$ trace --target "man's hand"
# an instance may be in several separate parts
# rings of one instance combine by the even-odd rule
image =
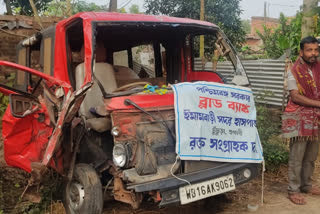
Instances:
[[[306,96],[299,94],[298,90],[291,90],[290,93],[291,98],[293,102],[300,105],[314,107],[319,107],[320,109],[320,101],[311,99],[306,97]]]

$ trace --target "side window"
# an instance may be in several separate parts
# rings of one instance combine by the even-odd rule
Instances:
[[[133,70],[138,74],[140,78],[153,78],[156,76],[155,73],[155,61],[153,45],[151,44],[146,44],[148,45],[143,45],[137,46],[132,48],[133,62]]]
[[[125,49],[124,51],[113,52],[113,65],[116,65],[129,67],[128,57],[128,53]]]
[[[27,48],[21,48],[18,52],[18,64],[22,65],[27,66]],[[25,84],[26,77],[26,73],[25,72],[21,72],[17,71],[16,76],[16,87],[18,88],[22,88]]]
[[[193,70],[196,71],[204,70],[211,71],[216,71],[217,69],[217,63],[219,60],[219,54],[217,51],[215,46],[217,39],[214,35],[197,35],[192,38],[192,50],[193,66]]]
[[[50,37],[48,37],[44,39],[43,44],[43,72],[46,74],[51,75],[51,69],[52,51],[52,38]]]

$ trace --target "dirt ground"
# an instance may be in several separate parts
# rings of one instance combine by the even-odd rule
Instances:
[[[307,200],[307,205],[301,206],[292,204],[287,198],[287,168],[283,166],[278,173],[265,173],[264,198],[264,204],[261,206],[261,175],[253,181],[238,187],[235,191],[183,206],[173,206],[160,209],[152,203],[147,201],[143,202],[142,206],[137,210],[132,210],[130,206],[119,202],[113,201],[105,202],[103,214],[127,214],[131,213],[138,214],[187,214],[200,213],[215,214],[227,214],[235,213],[240,214],[249,213],[248,204],[259,206],[258,210],[250,213],[267,214],[277,213],[278,214],[298,214],[302,213],[313,214],[318,214],[320,207],[320,197],[305,195]],[[25,200],[18,200],[23,191],[27,183],[28,174],[20,170],[4,166],[2,143],[0,139],[0,214],[2,209],[4,214],[23,213],[43,213],[39,211],[39,206],[33,206],[32,203]],[[44,213],[48,214],[63,214],[65,213],[61,202],[52,200],[46,204]],[[320,161],[318,161],[314,175],[314,183],[320,186]]]
[[[299,214],[303,213],[310,214],[319,214],[320,204],[320,196],[313,196],[305,194],[307,204],[302,206],[292,204],[287,198],[287,168],[283,166],[277,174],[273,173],[265,173],[264,198],[264,202],[262,206],[261,201],[261,176],[250,182],[241,186],[234,191],[191,204],[183,206],[169,207],[160,209],[155,206],[144,206],[143,208],[136,211],[131,210],[129,206],[124,206],[119,204],[105,205],[105,207],[110,207],[105,210],[104,214],[111,214],[115,213],[124,214],[132,213],[155,214],[175,214],[173,213],[190,214],[202,213],[211,214],[243,214],[247,213],[268,214]],[[314,183],[320,185],[320,180],[319,174],[320,170],[320,161],[316,166],[314,177],[315,179]],[[258,205],[258,210],[256,211],[248,210],[248,204],[253,205]]]

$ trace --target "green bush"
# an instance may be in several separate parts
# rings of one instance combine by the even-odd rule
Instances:
[[[258,35],[263,41],[263,47],[267,56],[270,58],[276,59],[283,55],[287,51],[285,50],[291,49],[291,60],[295,60],[298,55],[299,51],[299,47],[301,36],[302,14],[301,12],[298,12],[295,17],[289,20],[283,13],[280,14],[279,25],[276,29],[272,29],[265,26],[263,32],[256,31]]]
[[[281,119],[276,120],[274,114],[266,104],[256,104],[257,114],[257,127],[260,138],[263,148],[264,157],[266,165],[266,169],[270,171],[276,171],[282,165],[288,163],[288,149],[284,144],[280,136],[281,132]],[[261,101],[265,100],[266,97],[273,96],[271,92],[266,91],[263,95],[258,95],[257,98]]]
[[[279,137],[272,136],[274,137],[270,138],[268,142],[263,144],[264,152],[264,157],[266,165],[266,169],[270,171],[277,171],[281,165],[284,165],[288,163],[289,155],[288,149],[287,148],[283,143],[282,139]]]

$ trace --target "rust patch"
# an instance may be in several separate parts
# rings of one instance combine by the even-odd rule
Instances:
[[[140,193],[134,193],[125,189],[122,180],[118,177],[114,177],[114,187],[113,191],[115,200],[123,202],[131,205],[133,209],[138,209],[141,203],[142,199],[142,194]]]

